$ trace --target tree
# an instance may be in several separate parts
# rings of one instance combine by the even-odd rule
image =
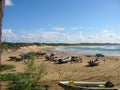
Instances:
[[[2,39],[1,41],[2,35],[2,21],[4,8],[5,4],[5,0],[0,0],[0,70],[2,65],[1,64],[1,60],[2,48]]]

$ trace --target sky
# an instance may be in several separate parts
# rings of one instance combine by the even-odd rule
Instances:
[[[120,43],[120,1],[118,0],[6,0],[5,3],[4,14],[2,28],[2,41],[11,42],[26,42],[53,43]]]

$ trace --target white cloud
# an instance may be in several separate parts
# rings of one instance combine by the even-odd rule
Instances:
[[[110,32],[106,29],[103,29],[102,31],[103,35],[104,33],[108,33]]]
[[[22,38],[25,39],[31,39],[35,37],[35,35],[33,34],[25,34],[27,35],[23,35]]]
[[[5,6],[12,6],[13,5],[12,0],[5,0]]]
[[[98,33],[91,35],[85,37],[86,36],[84,36],[86,40],[87,42],[91,42],[104,43],[120,43],[118,40],[120,40],[120,36],[115,33],[108,30],[103,30],[99,33]]]
[[[107,31],[108,30],[104,31],[103,32],[101,36],[105,41],[106,39],[106,42],[119,42],[117,41],[116,40],[120,39],[120,36],[113,32]]]
[[[64,28],[62,27],[54,27],[53,30],[60,31],[64,31]]]
[[[34,34],[28,33],[26,33],[19,38],[19,42],[35,42],[36,40],[36,36]]]
[[[60,42],[61,41],[65,42],[70,41],[70,34],[69,36],[66,32],[65,34],[62,34],[62,38],[60,38]]]
[[[58,42],[59,38],[59,33],[57,32],[43,32],[40,37],[40,38],[42,41],[43,42]]]
[[[3,41],[7,41],[10,42],[15,40],[17,36],[13,33],[11,29],[6,29],[2,30],[2,39]]]
[[[52,43],[60,43],[69,42],[70,40],[70,38],[68,34],[67,33],[53,32],[43,32],[39,38],[40,38],[41,42]]]
[[[115,33],[110,31],[111,30],[106,30],[104,29],[97,33],[89,35],[84,34],[81,32],[77,33],[79,32],[72,33],[68,32],[69,33],[57,32],[49,32],[33,33],[28,33],[28,32],[20,34],[16,34],[10,29],[4,29],[2,35],[2,41],[15,42],[34,42],[49,43],[80,43],[84,42],[95,43],[120,43],[120,37],[119,35]]]
[[[78,37],[80,38],[78,39],[84,40],[85,38],[82,33],[81,31]]]

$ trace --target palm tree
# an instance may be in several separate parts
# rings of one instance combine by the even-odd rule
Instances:
[[[2,65],[1,64],[1,60],[2,48],[2,40],[1,42],[2,34],[2,21],[4,8],[5,4],[5,0],[0,0],[0,70]]]

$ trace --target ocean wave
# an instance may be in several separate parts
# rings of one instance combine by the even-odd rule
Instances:
[[[120,52],[120,45],[109,45],[111,46],[103,45],[105,46],[101,45],[103,46],[71,46],[59,48],[60,47],[53,49],[56,51],[69,52],[83,54],[92,54],[93,55],[97,53],[101,53],[108,56],[120,56],[119,54]]]

